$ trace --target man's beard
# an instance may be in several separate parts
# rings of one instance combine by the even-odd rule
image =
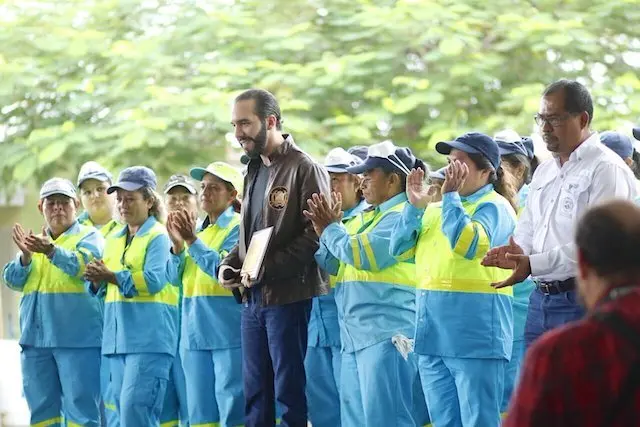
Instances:
[[[262,123],[261,128],[257,135],[253,138],[250,138],[254,145],[252,150],[246,152],[247,156],[253,159],[257,158],[263,153],[266,146],[267,140],[267,131],[266,127],[264,123]]]

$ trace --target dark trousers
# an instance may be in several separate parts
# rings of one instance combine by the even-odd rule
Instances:
[[[529,304],[524,334],[526,348],[529,348],[534,341],[544,333],[555,328],[570,322],[581,319],[585,313],[585,309],[579,304],[576,291],[568,291],[553,295],[546,295],[540,290],[536,288],[531,294]]]
[[[281,425],[291,427],[307,427],[307,404],[305,394],[306,378],[304,364],[307,347],[307,330],[311,308],[311,299],[289,304],[265,307],[260,307],[260,289],[255,289],[243,307],[241,325],[243,361],[243,375],[245,399],[245,427],[269,427],[275,425],[276,411],[276,401],[281,415]]]

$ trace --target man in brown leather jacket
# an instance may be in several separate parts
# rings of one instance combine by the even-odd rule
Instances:
[[[296,146],[291,135],[283,134],[281,128],[282,119],[277,101],[271,93],[258,89],[250,89],[236,97],[232,115],[235,136],[249,158],[244,184],[239,243],[220,264],[238,269],[242,266],[251,237],[254,232],[270,226],[274,227],[269,247],[260,276],[243,291],[242,339],[246,426],[273,426],[275,422],[275,402],[282,413],[281,426],[307,426],[307,412],[304,362],[307,345],[307,327],[313,297],[328,293],[327,281],[314,261],[314,254],[318,248],[318,238],[309,222],[302,213],[307,207],[306,201],[316,192],[329,197],[330,182],[327,172]],[[221,281],[222,286],[231,286],[235,279]]]

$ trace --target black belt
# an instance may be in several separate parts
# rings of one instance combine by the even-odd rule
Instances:
[[[576,286],[575,278],[570,278],[563,281],[547,281],[549,282],[536,281],[536,288],[544,294],[547,295],[554,295],[566,292],[575,290]]]

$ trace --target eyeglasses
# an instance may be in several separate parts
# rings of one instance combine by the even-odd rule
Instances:
[[[565,114],[560,116],[545,116],[538,114],[535,115],[534,118],[535,123],[542,128],[547,122],[551,126],[555,128],[560,126],[568,119],[575,115],[570,113]]]

